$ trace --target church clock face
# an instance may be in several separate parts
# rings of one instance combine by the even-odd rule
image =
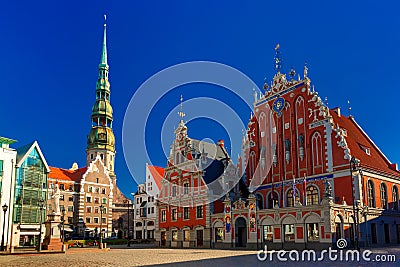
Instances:
[[[178,133],[180,134],[177,134],[177,140],[180,141],[181,141],[183,137],[182,134]]]
[[[283,109],[285,105],[285,101],[282,97],[278,97],[274,102],[272,108],[275,113],[277,113],[278,116],[281,116],[282,112]]]

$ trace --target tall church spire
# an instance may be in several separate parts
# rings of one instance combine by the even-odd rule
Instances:
[[[96,85],[96,99],[92,108],[91,121],[91,129],[87,141],[87,162],[88,166],[98,155],[109,171],[110,176],[115,177],[114,172],[115,141],[115,139],[112,128],[113,116],[113,110],[110,101],[110,84],[108,79],[109,73],[109,66],[107,60],[106,33],[106,24],[104,24],[104,30],[102,50],[101,60],[98,69],[98,77]]]
[[[106,15],[104,15],[104,19],[105,21],[104,26],[103,41],[102,52],[101,61],[100,65],[104,65],[108,66],[107,59],[107,54],[106,37]]]

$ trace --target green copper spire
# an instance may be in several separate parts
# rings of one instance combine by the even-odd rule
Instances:
[[[104,23],[104,27],[103,42],[102,52],[101,61],[100,65],[106,65],[106,66],[108,65],[107,60],[107,54],[106,37],[106,23]]]
[[[92,108],[92,112],[91,117],[92,125],[90,133],[88,137],[88,150],[104,150],[112,152],[115,152],[115,138],[112,130],[113,114],[113,110],[110,101],[110,84],[108,79],[109,75],[109,66],[107,62],[106,33],[106,24],[104,24],[104,31],[101,61],[98,67],[98,77],[96,85],[96,100]]]
[[[104,66],[108,67],[107,56],[107,50],[106,33],[106,24],[105,22],[104,24],[103,42],[102,50],[101,61],[99,67]],[[106,17],[106,16],[104,13],[104,19],[106,23]]]

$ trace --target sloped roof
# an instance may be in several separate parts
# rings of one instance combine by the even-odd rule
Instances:
[[[226,148],[219,145],[195,139],[190,139],[193,147],[193,149],[199,153],[203,153],[203,152],[207,154],[207,158],[210,158],[218,160],[229,158],[229,156],[225,149]]]
[[[348,147],[350,148],[350,154],[354,157],[360,160],[360,165],[375,170],[383,172],[400,177],[400,172],[395,170],[390,167],[391,163],[383,153],[369,137],[361,127],[362,126],[358,125],[353,117],[340,116],[335,112],[331,110],[330,114],[331,114],[335,122],[342,128],[346,129],[347,135],[346,139]],[[365,148],[369,148],[369,155],[366,153]]]
[[[21,147],[17,148],[17,163],[20,163],[22,159],[28,152],[33,145],[34,145],[35,141],[32,142],[27,144]]]
[[[49,179],[50,178],[61,180],[78,182],[82,177],[85,172],[86,172],[87,168],[88,167],[83,167],[75,170],[71,170],[54,167],[50,167],[50,172],[48,175]]]
[[[17,153],[16,162],[17,167],[20,167],[23,162],[31,151],[34,149],[36,149],[41,159],[42,160],[47,172],[50,172],[50,170],[46,160],[41,150],[37,141],[34,141],[17,149]]]
[[[164,168],[156,166],[147,165],[147,166],[159,189],[161,188],[161,182],[164,176],[164,172],[165,172]]]

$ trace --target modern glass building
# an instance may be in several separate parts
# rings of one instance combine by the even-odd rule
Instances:
[[[47,176],[49,172],[49,168],[36,141],[27,145],[17,149],[17,155],[16,176],[14,198],[13,224],[17,226],[19,237],[19,244],[12,244],[15,246],[34,246],[37,242],[40,230],[40,223],[44,223],[46,219],[46,208],[45,204],[47,200]],[[44,231],[44,227],[42,227],[42,232]]]

